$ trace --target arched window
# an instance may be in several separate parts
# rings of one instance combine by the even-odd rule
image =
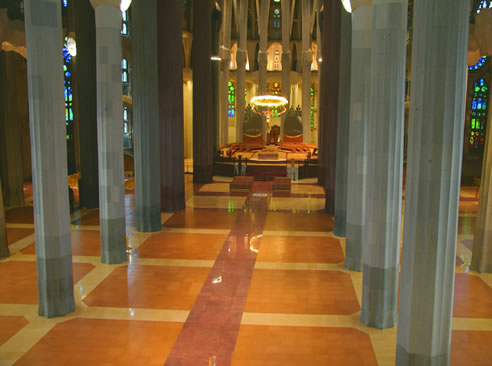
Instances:
[[[230,80],[228,83],[228,116],[230,117],[234,117],[235,115],[235,88],[232,82]]]
[[[68,6],[68,0],[62,0],[62,8],[67,8]]]
[[[477,13],[480,13],[483,9],[492,8],[492,1],[488,0],[481,0],[479,6],[477,10]]]
[[[315,89],[313,85],[310,89],[310,123],[311,129],[314,129],[314,122],[315,104]]]
[[[280,53],[278,49],[274,51],[273,66],[273,70],[280,70]]]
[[[121,34],[126,37],[129,37],[129,23],[128,25],[129,19],[128,10],[122,12],[122,25]]]
[[[479,69],[485,64],[487,60],[487,56],[484,56],[479,59],[475,65],[473,65],[469,66],[469,71],[474,71]]]
[[[280,29],[281,25],[281,21],[280,10],[278,7],[273,10],[273,28],[276,29]]]
[[[126,59],[124,57],[122,60],[122,82],[124,83],[128,83],[128,63]]]
[[[472,107],[472,113],[470,127],[471,132],[469,141],[470,151],[481,153],[484,149],[486,125],[488,102],[488,87],[482,77],[475,83],[473,92]]]
[[[71,69],[70,62],[72,57],[67,47],[68,35],[65,39],[64,45],[62,50],[64,62],[63,61],[64,81],[64,91],[65,109],[66,125],[67,133],[66,137],[68,141],[73,139],[73,121],[74,117],[73,108],[73,99],[72,88]]]

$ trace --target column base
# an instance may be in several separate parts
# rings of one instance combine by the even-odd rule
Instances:
[[[362,302],[361,321],[369,327],[381,329],[392,328],[395,326],[397,318],[396,303],[397,305],[397,269],[393,267],[383,269],[369,266],[364,263],[363,270],[363,293]]]
[[[49,259],[37,257],[36,261],[37,265],[38,293],[38,312],[39,316],[43,316],[49,318],[62,316],[75,311],[75,306],[73,289],[72,256],[67,256]]]
[[[127,260],[126,247],[126,237],[125,218],[109,219],[100,219],[101,239],[101,262],[105,264],[119,264],[124,262]]]
[[[448,366],[450,361],[450,354],[448,353],[433,356],[410,353],[400,345],[397,344],[396,355],[396,365],[399,366]]]

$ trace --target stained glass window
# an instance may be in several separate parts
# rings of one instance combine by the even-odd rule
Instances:
[[[472,114],[470,124],[470,130],[471,130],[469,143],[470,145],[470,151],[481,153],[484,147],[487,115],[488,99],[488,87],[482,77],[475,83],[473,92],[472,107]]]
[[[477,10],[477,13],[480,13],[483,9],[492,8],[492,1],[488,0],[481,0],[480,3],[480,4]]]
[[[129,27],[128,23],[129,19],[128,10],[122,12],[122,25],[121,34],[124,36],[128,37],[129,35]]]
[[[281,92],[280,84],[278,82],[274,82],[272,88],[272,93],[275,95],[279,95]],[[275,107],[272,111],[273,117],[278,117],[278,109],[276,108]]]
[[[310,88],[310,123],[311,129],[314,129],[314,122],[315,104],[315,90],[314,86]]]
[[[479,59],[475,65],[473,65],[469,66],[469,71],[474,71],[479,69],[484,65],[487,60],[487,56],[484,56]]]
[[[280,10],[279,8],[275,8],[273,11],[273,28],[276,29],[280,29],[281,24],[280,15]]]
[[[230,80],[228,83],[228,116],[230,117],[234,117],[235,115],[235,89],[234,85]]]
[[[124,122],[123,127],[123,131],[126,135],[127,134],[129,133],[128,118],[128,109],[129,108],[125,107],[123,109],[123,120]]]
[[[68,0],[62,0],[62,6],[63,8],[67,8],[68,6]]]
[[[73,139],[73,121],[74,117],[73,108],[73,101],[71,71],[70,62],[72,57],[68,50],[67,45],[68,37],[67,35],[62,49],[64,62],[63,61],[64,83],[64,92],[65,108],[66,130],[66,139],[69,140]]]
[[[128,83],[128,63],[126,59],[124,58],[123,57],[121,66],[122,68],[122,82],[124,83]]]

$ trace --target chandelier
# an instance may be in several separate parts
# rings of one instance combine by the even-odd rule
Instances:
[[[278,95],[265,94],[263,95],[255,96],[250,100],[250,104],[254,107],[252,109],[255,113],[266,116],[267,125],[269,122],[272,114],[275,109],[277,116],[283,113],[287,110],[288,101],[285,97]]]

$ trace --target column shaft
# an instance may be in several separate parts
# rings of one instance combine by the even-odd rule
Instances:
[[[182,33],[182,12],[183,2],[175,1],[158,1],[158,60],[160,143],[161,205],[161,211],[175,211],[185,209],[184,176],[184,126],[183,103],[183,56]]]
[[[349,143],[348,154],[347,201],[346,244],[345,267],[356,271],[362,271],[363,251],[363,236],[365,229],[365,205],[367,162],[367,128],[369,121],[369,104],[372,36],[372,16],[373,10],[372,6],[364,6],[353,11],[352,28],[352,55],[350,101]]]
[[[136,0],[132,7],[132,25],[133,95],[134,106],[133,110],[134,122],[134,133],[135,191],[137,231],[149,232],[160,231],[161,227],[160,173],[160,134],[156,133],[159,128],[158,79],[154,76],[158,74],[157,59],[157,0],[148,0],[145,2]]]
[[[220,54],[221,60],[220,64],[219,103],[220,110],[219,114],[220,118],[219,123],[220,125],[219,140],[222,145],[227,144],[229,140],[228,133],[229,135],[228,120],[228,88],[230,61],[231,33],[232,11],[232,0],[223,0],[222,23],[222,43],[220,49]]]
[[[8,242],[6,230],[6,223],[4,203],[2,190],[2,186],[1,177],[0,180],[0,258],[5,258],[10,256],[10,252],[8,246]]]
[[[339,110],[337,134],[336,174],[334,230],[335,235],[343,237],[346,236],[347,195],[348,163],[349,130],[350,112],[351,65],[352,35],[352,14],[342,9],[341,14],[341,37],[340,60],[339,106]]]
[[[212,166],[213,162],[212,155],[212,84],[211,43],[212,37],[211,30],[211,16],[194,17],[194,38],[192,55],[193,77],[194,84],[193,91],[193,153],[194,159],[193,175],[194,183],[199,183],[201,184],[210,183],[212,179]],[[193,5],[195,14],[211,14],[211,0],[204,0],[202,1],[195,1]]]
[[[290,107],[290,72],[292,63],[291,59],[290,44],[290,0],[282,0],[281,2],[282,14],[281,20],[282,34],[282,85],[281,83],[282,94],[288,99],[289,103],[288,108]],[[281,117],[281,126],[280,139],[283,139],[284,129],[284,123],[287,113],[284,113]]]
[[[403,154],[405,71],[408,5],[407,0],[375,0],[374,3],[371,64],[371,75],[369,125],[367,131],[368,143],[367,187],[366,204],[367,223],[364,241],[363,290],[361,320],[369,326],[383,329],[394,326],[396,319],[401,218]]]
[[[124,182],[123,149],[123,128],[121,69],[121,15],[120,10],[112,6],[103,4],[95,7],[96,31],[97,89],[97,115],[99,175],[99,197],[101,241],[101,262],[109,264],[120,263],[126,260],[126,237],[124,195],[125,191]]]
[[[267,67],[268,59],[267,55],[268,39],[268,30],[269,14],[270,0],[260,0],[260,48],[258,54],[258,62],[259,66],[258,75],[259,81],[258,90],[259,94],[267,93]],[[267,125],[266,118],[262,116],[263,124],[263,141],[266,141],[267,133]]]
[[[61,51],[61,3],[57,0],[26,0],[25,5],[25,26],[26,32],[29,108],[32,161],[36,259],[38,291],[39,315],[48,317],[61,316],[74,311],[72,263],[67,176],[67,153],[65,128],[63,91],[64,87]]]
[[[311,70],[312,58],[310,21],[311,17],[311,0],[301,0],[302,8],[302,113],[303,135],[303,143],[311,143],[310,107],[311,98],[310,94],[311,84]]]
[[[236,108],[236,142],[242,142],[245,105],[245,89],[246,85],[245,83],[246,73],[247,53],[246,49],[247,45],[247,27],[248,5],[248,0],[240,0],[240,20],[239,41],[238,48],[236,52],[237,70]]]
[[[469,2],[457,0],[437,0],[432,2],[420,1],[414,2],[412,69],[412,84],[410,109],[408,161],[406,183],[405,216],[402,257],[396,365],[426,365],[449,366],[450,358],[458,214],[464,127],[469,13]],[[447,8],[447,12],[442,12],[443,7]],[[441,63],[446,59],[446,67]]]

